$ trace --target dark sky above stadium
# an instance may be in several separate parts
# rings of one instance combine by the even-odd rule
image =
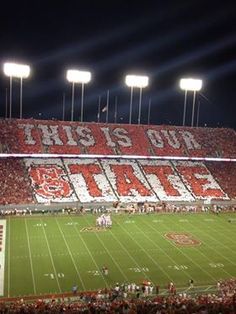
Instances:
[[[31,77],[23,82],[23,116],[27,118],[52,119],[62,119],[62,99],[65,92],[66,106],[65,118],[70,121],[71,99],[71,85],[65,80],[66,70],[73,67],[92,71],[92,80],[85,88],[84,121],[97,121],[98,97],[102,100],[102,109],[106,104],[106,92],[110,91],[109,108],[109,122],[114,122],[115,102],[117,98],[117,121],[128,123],[129,113],[130,90],[124,85],[124,76],[129,73],[138,73],[150,76],[150,86],[143,91],[141,123],[147,123],[148,111],[148,103],[151,98],[151,111],[150,124],[163,124],[182,125],[184,94],[179,88],[179,78],[189,76],[203,79],[203,90],[197,95],[196,110],[199,105],[199,126],[236,127],[236,1],[187,0],[143,1],[53,1],[6,1],[1,4],[0,23],[0,37],[1,41],[0,54],[1,63],[8,61],[16,61],[30,64],[32,71]],[[10,82],[1,69],[0,82],[0,116],[5,117],[5,94]],[[13,117],[19,117],[19,80],[13,80]],[[81,88],[76,85],[75,96],[75,120],[79,120]],[[137,123],[139,91],[135,88],[133,102],[133,123]],[[189,92],[187,111],[187,124],[191,123],[192,96]],[[105,113],[101,113],[101,121],[105,121]]]

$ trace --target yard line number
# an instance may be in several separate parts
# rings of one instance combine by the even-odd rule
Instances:
[[[91,270],[87,272],[94,276],[100,276],[101,274],[101,272],[97,270]]]
[[[188,269],[188,266],[184,265],[169,265],[168,268],[179,271]]]
[[[136,273],[145,272],[149,272],[149,268],[147,267],[132,267],[134,268],[130,268],[128,269]]]
[[[77,225],[78,225],[78,222],[69,222],[64,225],[72,226]]]
[[[223,268],[224,266],[224,264],[222,263],[209,263],[209,266],[213,268]]]
[[[49,277],[52,281],[53,280],[55,279],[55,275],[53,273],[48,273],[44,274],[45,277]],[[64,278],[65,277],[64,273],[57,273],[56,276],[59,278]]]
[[[37,227],[46,227],[48,225],[45,223],[38,223],[33,226]]]

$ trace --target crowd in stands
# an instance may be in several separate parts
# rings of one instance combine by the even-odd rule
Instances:
[[[236,171],[236,162],[208,162],[206,163],[207,167],[214,176],[215,180],[216,179],[220,186],[222,186],[224,190],[231,199],[236,199]]]
[[[0,163],[0,182],[1,186],[0,205],[16,204],[47,203],[51,201],[56,203],[65,202],[74,202],[79,201],[83,203],[89,202],[110,203],[118,200],[125,203],[142,202],[147,201],[151,203],[162,201],[171,202],[192,202],[196,200],[227,200],[236,198],[236,180],[235,175],[236,165],[232,162],[218,163],[188,162],[151,161],[119,160],[112,159],[108,160],[100,159],[87,160],[70,159],[64,160],[58,158],[54,159],[39,158],[35,159],[31,158],[24,159],[20,158],[1,158]]]
[[[215,293],[199,294],[192,292],[188,293],[195,288],[191,287],[184,292],[179,293],[174,290],[174,292],[168,290],[165,295],[159,294],[159,288],[146,289],[144,284],[140,287],[134,284],[124,285],[117,284],[110,290],[105,289],[90,293],[82,293],[75,291],[69,296],[64,297],[51,296],[53,297],[45,299],[41,298],[31,302],[21,299],[10,302],[0,302],[0,313],[71,313],[98,314],[102,313],[111,314],[115,313],[128,314],[133,314],[137,313],[142,314],[194,314],[216,314],[223,313],[232,314],[236,313],[236,278],[223,281],[218,281]]]
[[[45,203],[51,201],[56,202],[112,202],[116,200],[123,202],[133,202],[182,201],[209,200],[213,199],[222,200],[236,199],[236,178],[234,174],[236,170],[236,162],[204,162],[157,160],[146,159],[138,161],[134,159],[86,159],[34,158],[1,158],[0,163],[0,205],[16,204]],[[74,123],[58,121],[20,120],[0,120],[1,133],[0,138],[0,151],[10,153],[22,152],[29,153],[76,153],[126,155],[192,156],[229,157],[236,157],[236,135],[234,130],[228,129],[195,128],[167,126],[145,126],[116,124]]]
[[[0,120],[1,133],[0,138],[0,152],[23,153],[53,153],[96,154],[139,155],[179,156],[206,157],[222,157],[235,158],[236,136],[235,131],[231,129],[221,128],[197,128],[170,126],[147,126],[119,124],[78,123],[78,122],[39,120],[18,120]]]
[[[0,158],[0,187],[1,185],[0,194],[0,205],[15,204],[28,204],[33,202],[32,192],[31,190],[29,177],[27,175],[22,159],[10,158]]]

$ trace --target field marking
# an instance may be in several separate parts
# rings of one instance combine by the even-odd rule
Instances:
[[[10,296],[10,238],[11,240],[10,235],[10,222],[11,220],[9,216],[8,221],[8,291],[7,293],[9,298]]]
[[[1,238],[0,261],[0,296],[3,296],[4,294],[4,282],[5,264],[5,260],[6,246],[5,248],[6,240],[6,220],[0,220],[0,224],[2,229],[1,230]]]
[[[31,270],[33,284],[34,294],[37,294],[36,289],[35,280],[33,266],[32,259],[32,255],[30,247],[29,236],[27,224],[26,219],[24,219],[25,223],[26,233],[27,237],[27,241],[29,253],[30,262]]]
[[[70,256],[73,263],[74,267],[76,271],[80,281],[82,284],[84,290],[85,290],[85,286],[83,281],[81,277],[77,267],[74,259],[70,249],[64,235],[59,223],[58,222],[57,218],[56,217],[56,222],[62,236],[65,243]]]
[[[44,235],[47,245],[49,253],[49,254],[51,261],[52,265],[56,280],[60,293],[62,292],[59,281],[57,275],[57,273],[53,259],[50,247],[48,241],[44,226],[42,223],[42,227]],[[42,221],[42,219],[39,220]]]
[[[128,235],[137,245],[137,246],[141,248],[142,252],[143,250],[149,258],[165,275],[170,281],[174,281],[173,280],[166,271],[162,268],[144,248],[140,246],[140,244],[132,237],[128,231],[127,232],[125,228],[123,228],[123,226],[119,223],[117,223]],[[139,229],[139,230],[141,229],[137,227],[137,224],[135,224],[135,227]],[[160,250],[162,250],[161,247]],[[158,245],[157,247],[159,248]]]
[[[148,240],[148,241],[153,243],[154,245],[155,246],[163,252],[168,258],[170,260],[175,264],[176,264],[176,262],[166,251],[156,244],[156,242],[155,242],[149,237],[147,235],[143,230],[138,227],[137,227],[143,234]],[[183,270],[184,273],[189,277],[190,277],[187,271]],[[161,235],[164,239],[166,238]],[[174,279],[170,280],[173,281],[173,280]]]
[[[235,218],[231,218],[225,213],[225,214],[223,213],[221,214],[216,217],[217,219],[214,220],[217,225],[218,230],[220,230],[220,229],[224,231],[224,233],[228,232],[232,232],[229,229],[224,226],[222,226],[222,223],[227,223],[227,225],[232,227],[235,228],[236,226],[235,224],[229,224],[228,220],[230,219],[236,221],[236,219]],[[236,213],[232,214],[232,215],[236,215],[234,214]]]
[[[184,253],[180,250],[183,255],[184,255],[190,260],[198,267],[203,271],[201,272],[203,272],[207,274],[215,281],[217,281],[217,279],[213,276],[206,270],[200,266],[200,264],[195,263],[193,259]],[[197,246],[195,247],[194,247],[197,251],[201,253],[201,254],[211,262],[213,261],[209,259],[205,254],[200,251],[198,246]],[[176,222],[175,225],[177,225],[179,228],[179,224],[178,226]],[[182,228],[184,231],[186,230]],[[192,225],[191,222],[190,224]],[[203,241],[202,242],[203,244]]]
[[[212,286],[210,286],[205,289],[204,290],[204,291],[208,291],[209,290],[213,287],[215,286],[210,285]]]
[[[140,266],[130,253],[120,241],[114,234],[110,229],[110,231],[113,237],[120,245],[123,249],[124,250],[126,251],[128,255],[134,262],[138,268],[142,269],[144,268]],[[141,272],[144,276],[146,278],[150,281],[152,280],[147,276],[146,272],[142,271]]]
[[[221,233],[221,236],[225,237],[226,239],[230,240],[230,243],[231,241],[234,245],[235,247],[235,241],[232,241],[232,237],[229,237],[225,235],[225,232]],[[229,249],[229,248],[230,247],[226,246],[220,242],[219,242],[213,238],[213,239],[219,243],[220,243],[221,246],[223,246],[232,252],[236,253],[236,251],[234,250]],[[228,229],[226,228],[221,227],[219,228],[225,231],[228,231]],[[212,227],[210,227],[208,228],[215,231],[216,230],[212,229]],[[206,231],[205,232],[206,234]],[[207,234],[208,236],[208,233]]]
[[[176,245],[175,245],[170,241],[168,241],[170,245],[174,247],[183,255],[193,264],[194,264],[199,268],[210,277],[215,281],[217,279],[214,277],[209,273],[205,270],[190,257],[186,254]],[[166,239],[163,235],[150,225],[144,221],[145,224],[150,228],[154,229],[156,233],[157,233],[163,238],[166,240]],[[182,272],[188,273],[186,274],[190,277],[188,278],[192,277],[194,278],[193,276],[189,276],[189,273],[184,271]],[[174,260],[164,251],[165,254],[170,257],[173,262]],[[155,244],[155,243],[152,239],[151,241]],[[142,232],[145,234],[143,231]],[[150,239],[149,236],[148,238]],[[196,278],[195,280],[197,281]]]
[[[233,250],[232,250],[227,246],[220,242],[210,235],[205,230],[201,231],[206,234],[206,236],[210,238],[218,244],[218,247],[224,247],[228,250],[232,252],[236,252]],[[216,254],[220,256],[225,260],[226,260],[231,264],[235,266],[236,266],[236,263],[235,263],[225,256],[220,253],[219,250],[215,250],[215,249],[208,245],[204,242],[203,242],[205,245],[215,252],[216,252]],[[233,276],[225,270],[222,270],[226,273],[231,276]],[[213,261],[211,260],[203,253],[201,254],[204,254],[206,256],[208,260],[210,260],[211,263]],[[195,225],[191,223],[190,224],[196,229]],[[213,228],[209,228],[209,229],[214,230]],[[222,237],[222,234],[221,235]]]
[[[104,244],[104,243],[100,238],[96,232],[95,233],[95,234],[97,238],[100,242],[108,254],[112,260],[113,262],[116,266],[125,279],[127,282],[128,280],[128,278],[119,265],[116,261],[112,256],[109,251]],[[89,224],[90,226],[91,224],[89,222],[88,222]],[[86,221],[88,221],[87,219],[86,219],[85,217]]]
[[[220,256],[224,259],[226,260],[231,264],[235,266],[236,266],[236,263],[235,263],[228,258],[223,255],[218,251],[220,250],[216,250],[207,244],[203,241],[201,242],[203,243],[213,251],[217,253],[216,254]],[[205,233],[205,234],[219,245],[219,247],[222,246],[231,251],[233,251],[228,248],[228,247],[221,243],[213,237],[207,233],[204,230],[201,232]],[[224,272],[231,276],[233,276],[225,270],[223,269]],[[196,228],[193,224],[189,223],[195,228],[196,230]],[[210,259],[203,253],[201,254],[204,254],[206,256],[209,261]],[[212,260],[211,261],[212,263]]]
[[[211,259],[198,248],[200,247],[195,247],[196,250],[207,260],[211,263],[212,261],[212,259]],[[230,276],[231,278],[232,276],[232,275],[222,268],[223,272]],[[215,249],[211,249],[217,254],[223,257],[223,255],[222,255],[217,251]],[[207,247],[212,248],[208,245],[203,241],[201,242]],[[188,223],[195,229],[197,229],[192,223]],[[210,274],[209,272],[204,270],[201,266],[199,266],[201,269]],[[214,277],[212,276],[211,277],[216,279],[214,280],[218,280]],[[173,223],[178,226],[175,222]],[[182,228],[184,231],[186,230]],[[205,232],[203,231],[202,231],[203,233]]]
[[[81,234],[79,230],[78,229],[79,225],[73,225],[73,227],[81,239],[86,249],[92,260],[94,264],[98,270],[100,269],[97,263],[88,247]],[[102,278],[107,288],[108,286],[109,288],[109,286],[105,278],[104,277],[103,275]],[[70,220],[73,221],[71,217],[70,216]]]

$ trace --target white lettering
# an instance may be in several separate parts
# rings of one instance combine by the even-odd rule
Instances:
[[[48,125],[50,126],[39,124],[38,127],[42,132],[42,143],[46,145],[63,145],[63,142],[60,140],[58,132],[58,126],[56,126]]]
[[[30,124],[18,124],[18,127],[24,130],[25,140],[25,144],[31,145],[35,145],[36,143],[37,142],[33,139],[32,134],[32,130],[34,127],[34,125]]]
[[[188,131],[180,131],[180,133],[181,133],[186,145],[188,149],[201,149],[201,145],[197,142],[192,134]]]
[[[161,130],[160,132],[162,133],[167,140],[168,144],[172,147],[176,149],[179,149],[180,147],[180,143],[176,136],[176,132],[173,130]]]
[[[76,141],[73,139],[72,130],[71,126],[64,126],[62,127],[66,134],[68,140],[66,144],[68,145],[75,146],[77,145]]]
[[[163,148],[164,146],[163,140],[162,139],[158,131],[156,130],[148,129],[147,132],[147,134],[153,146],[157,147],[158,148]]]
[[[82,137],[79,141],[82,145],[87,147],[92,146],[96,143],[95,142],[94,138],[91,133],[91,130],[89,128],[85,127],[78,126],[76,129],[77,134],[81,137]]]
[[[102,126],[101,130],[104,134],[107,142],[106,143],[107,145],[111,147],[115,147],[115,145],[116,147],[115,142],[112,141],[109,131],[109,128],[103,127]]]
[[[119,145],[123,146],[124,147],[131,147],[132,145],[131,139],[127,136],[124,134],[128,134],[128,131],[122,128],[116,128],[113,130],[113,134],[119,139],[122,139],[117,141]]]
[[[219,185],[218,185],[214,179],[211,175],[212,174],[205,174],[195,173],[194,175],[196,179],[200,180],[203,179],[204,181],[204,178],[207,182],[204,184],[202,186],[203,191],[206,191],[210,189],[219,189],[221,190]]]

